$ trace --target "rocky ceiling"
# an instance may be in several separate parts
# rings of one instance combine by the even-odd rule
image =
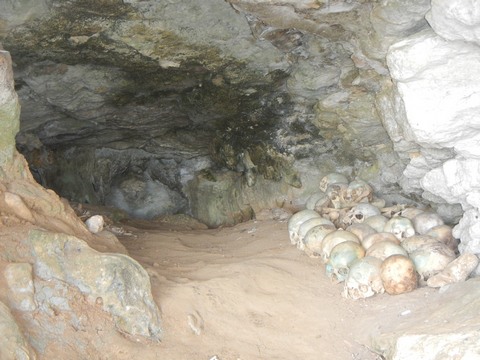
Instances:
[[[0,3],[0,42],[13,56],[16,87],[22,104],[21,129],[17,136],[17,147],[25,155],[37,180],[70,200],[118,206],[134,216],[147,217],[186,211],[211,226],[230,224],[250,218],[257,209],[304,201],[317,188],[319,176],[332,171],[366,179],[389,201],[425,201],[455,223],[466,210],[470,217],[478,213],[478,204],[466,195],[479,186],[478,176],[467,186],[459,185],[454,191],[449,184],[458,184],[470,170],[457,171],[453,180],[444,167],[479,170],[480,128],[477,118],[479,87],[471,80],[480,70],[474,56],[479,54],[478,26],[462,25],[476,22],[460,9],[470,6],[459,1],[402,0],[227,0],[101,0],[13,0]],[[464,233],[472,226],[463,224]]]

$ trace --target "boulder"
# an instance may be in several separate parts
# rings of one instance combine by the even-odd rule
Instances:
[[[75,237],[62,234],[58,234],[32,229],[26,242],[30,249],[31,255],[34,261],[33,268],[35,276],[47,281],[54,281],[76,287],[84,294],[91,304],[102,304],[103,310],[111,314],[119,330],[134,337],[141,336],[155,340],[159,340],[162,334],[159,310],[152,298],[150,280],[146,270],[132,258],[122,254],[103,254],[92,249],[83,241]],[[62,302],[68,307],[68,297]],[[55,296],[57,302],[61,294]]]
[[[403,319],[381,334],[373,339],[372,350],[382,355],[385,359],[394,360],[421,359],[427,360],[446,359],[476,359],[480,353],[478,319],[472,314],[477,314],[480,303],[480,279],[476,278],[463,282],[450,285],[442,292],[426,298],[425,309],[418,314],[412,312],[411,316]]]
[[[461,40],[480,44],[480,2],[473,0],[431,0],[431,9],[426,15],[426,19],[437,34],[448,40]]]
[[[480,53],[480,47],[473,44],[462,42],[450,42],[443,39],[430,30],[426,30],[394,44],[390,47],[387,58],[387,62],[392,78],[395,82],[405,107],[405,118],[400,119],[401,127],[409,127],[416,143],[427,148],[453,148],[459,156],[480,158],[480,130],[477,125],[477,115],[480,109],[480,84],[476,80],[480,75],[480,64],[478,60]]]

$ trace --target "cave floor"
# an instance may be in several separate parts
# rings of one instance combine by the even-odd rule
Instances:
[[[179,223],[131,221],[123,227],[131,234],[119,238],[132,257],[144,266],[151,277],[153,296],[161,309],[165,335],[161,344],[151,346],[156,358],[169,359],[241,360],[254,359],[304,359],[371,360],[382,358],[369,350],[371,338],[394,328],[398,323],[429,311],[425,304],[438,290],[427,288],[420,288],[411,293],[394,296],[384,294],[363,300],[354,301],[342,297],[343,284],[332,284],[326,276],[320,260],[310,258],[290,244],[286,221],[267,219],[254,220],[228,228],[206,229]]]

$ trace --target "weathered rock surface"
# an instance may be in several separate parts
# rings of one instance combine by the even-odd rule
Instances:
[[[399,126],[410,128],[416,142],[425,147],[454,149],[457,155],[465,157],[480,157],[480,132],[471,129],[476,127],[475,114],[479,111],[480,97],[480,85],[474,80],[476,75],[480,74],[480,66],[477,61],[480,52],[480,48],[476,45],[460,42],[450,42],[446,41],[431,31],[427,30],[397,43],[390,48],[387,59],[391,75],[395,81],[406,110],[406,123]]]
[[[157,340],[161,338],[161,328],[159,311],[151,296],[150,280],[147,273],[136,261],[125,255],[119,254],[102,254],[92,249],[83,241],[74,237],[40,231],[31,231],[25,245],[30,247],[35,275],[46,281],[53,281],[70,285],[79,289],[91,303],[101,304],[104,310],[112,315],[119,330],[134,337],[141,336]],[[69,298],[61,300],[68,306]],[[53,297],[45,300],[53,302]]]
[[[414,7],[399,3],[375,6],[378,35],[374,47],[382,49],[378,59],[369,58],[362,47],[363,36],[369,32],[371,4],[367,1],[316,3],[247,1],[187,3],[183,2],[119,2],[112,0],[98,6],[85,0],[69,3],[49,0],[51,11],[42,18],[5,18],[8,30],[2,42],[16,57],[18,90],[22,103],[22,129],[16,142],[28,159],[36,179],[72,201],[118,205],[132,215],[149,218],[179,212],[194,213],[194,209],[204,206],[191,195],[188,184],[203,170],[214,171],[228,169],[249,178],[251,174],[243,159],[246,152],[250,153],[257,176],[271,181],[273,187],[286,190],[285,196],[292,202],[293,187],[303,185],[302,199],[317,189],[313,179],[300,162],[305,157],[315,158],[314,162],[338,162],[347,173],[357,172],[375,184],[379,191],[394,192],[396,181],[402,170],[373,103],[380,79],[388,73],[382,59],[390,42],[426,25],[423,14],[427,9],[424,3]],[[252,185],[251,207],[259,208],[263,201],[262,189]],[[405,16],[395,32],[390,25],[397,14],[406,9],[415,17],[409,20]],[[15,6],[4,5],[6,14],[16,14]],[[296,170],[296,182],[288,177]],[[216,223],[218,219],[208,218],[207,223]],[[392,29],[387,38],[384,29]],[[52,37],[52,32],[66,35]]]
[[[17,95],[14,89],[13,73],[11,69],[11,57],[9,53],[0,49],[0,118],[2,129],[0,136],[0,167],[3,171],[0,173],[0,177],[4,177],[5,167],[12,161],[15,150],[15,136],[19,129],[19,124],[20,108]]]
[[[69,199],[87,203],[113,204],[136,216],[149,217],[186,211],[212,227],[248,220],[262,208],[288,204],[297,206],[318,188],[318,178],[335,170],[370,181],[383,196],[390,195],[393,202],[417,200],[420,196],[453,224],[462,218],[452,233],[460,239],[459,251],[480,254],[480,184],[478,164],[480,153],[479,103],[479,7],[475,1],[422,0],[282,1],[257,0],[159,1],[29,0],[0,2],[0,42],[14,55],[16,87],[22,106],[22,121],[16,144],[25,155],[36,180]],[[16,153],[14,137],[19,128],[19,102],[14,90],[8,52],[0,51],[0,216],[3,225],[39,226],[60,234],[45,242],[47,253],[66,243],[63,255],[86,263],[87,254],[101,262],[108,258],[105,277],[126,260],[135,275],[120,276],[116,295],[106,296],[102,285],[109,283],[107,276],[95,284],[96,277],[54,256],[50,267],[41,267],[45,253],[34,253],[34,297],[32,303],[26,268],[7,267],[7,277],[24,285],[12,289],[11,299],[20,304],[23,290],[29,300],[20,309],[46,304],[44,311],[69,311],[66,294],[74,288],[98,298],[103,308],[109,303],[120,330],[153,338],[159,335],[159,319],[146,292],[120,292],[133,277],[148,287],[144,272],[124,257],[108,257],[86,247],[79,237],[94,245],[94,238],[54,192],[36,186],[23,158]],[[471,326],[463,332],[453,319],[448,328],[430,326],[436,319],[428,319],[423,335],[408,334],[394,347],[377,347],[389,358],[455,357],[454,350],[441,344],[463,339],[462,355],[478,354],[478,346],[470,340],[479,333]],[[123,302],[146,300],[146,308],[137,309],[139,325],[124,323]],[[467,317],[457,302],[452,294],[452,303],[444,310],[462,319]],[[65,280],[69,284],[52,288],[40,277]],[[414,356],[410,351],[417,346],[411,340],[423,345]],[[444,334],[458,333],[446,342]]]
[[[443,359],[477,359],[480,355],[480,346],[477,340],[479,335],[478,318],[472,314],[478,314],[478,310],[480,295],[479,279],[472,279],[466,282],[450,285],[444,292],[429,298],[426,306],[429,310],[422,316],[413,313],[373,340],[373,350],[390,360],[424,359],[428,360]]]
[[[424,30],[391,46],[387,58],[388,66],[398,94],[393,96],[393,103],[403,103],[405,112],[398,112],[388,128],[403,134],[404,139],[419,146],[419,152],[415,153],[412,148],[404,150],[411,158],[403,173],[402,186],[406,189],[421,191],[424,198],[437,203],[460,204],[465,213],[454,231],[454,235],[460,239],[460,252],[480,254],[480,247],[476,239],[480,235],[477,218],[480,205],[478,158],[480,158],[480,129],[478,125],[477,115],[480,109],[480,88],[475,78],[480,75],[480,68],[477,59],[480,54],[480,48],[475,36],[478,19],[478,10],[475,2],[459,3],[460,2],[433,1],[432,8],[427,17],[434,30]]]
[[[0,358],[7,360],[32,360],[36,359],[35,353],[31,350],[29,345],[16,322],[9,309],[4,303],[0,301],[0,332],[2,335],[0,338]]]
[[[34,359],[35,356],[3,302],[7,303],[19,315],[22,331],[28,328],[26,338],[38,354],[45,356],[46,349],[65,334],[66,322],[76,329],[84,320],[83,310],[93,311],[97,305],[113,317],[115,325],[119,331],[132,337],[158,340],[161,335],[159,311],[152,298],[149,279],[145,270],[135,261],[126,255],[116,254],[102,254],[90,248],[82,238],[98,247],[102,247],[101,234],[97,237],[92,235],[67,203],[63,201],[51,190],[46,190],[34,181],[25,159],[15,150],[15,134],[18,129],[20,107],[14,90],[11,59],[7,52],[0,50],[0,123],[5,130],[0,133],[0,235],[0,266],[3,283],[0,300],[0,324],[3,342],[0,347],[0,359]],[[89,301],[82,310],[78,308],[79,300],[83,294]],[[88,357],[86,347],[77,356],[84,358]],[[74,340],[63,339],[64,343],[75,347]],[[115,248],[115,244],[111,244],[109,248]],[[35,320],[31,314],[35,311]]]
[[[34,295],[33,272],[32,265],[28,263],[10,263],[5,267],[4,274],[8,287],[8,292],[7,297],[9,301],[9,305],[13,308],[23,311],[34,311],[37,307]]]
[[[480,44],[480,4],[475,0],[468,1],[454,0],[450,1],[446,0],[432,0],[431,9],[426,16],[429,23],[436,33],[448,40],[462,40],[475,43]]]

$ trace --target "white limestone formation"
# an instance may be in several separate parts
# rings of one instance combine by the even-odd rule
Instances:
[[[399,112],[396,117],[394,126],[406,134],[407,138],[420,146],[420,153],[410,155],[411,159],[404,172],[404,177],[414,180],[406,181],[407,187],[420,189],[426,199],[439,203],[460,204],[464,212],[463,217],[458,225],[454,228],[453,235],[460,239],[459,252],[480,254],[480,227],[478,223],[480,204],[480,123],[477,116],[480,111],[480,84],[477,80],[480,76],[480,64],[478,60],[480,53],[480,3],[473,1],[457,1],[433,0],[431,10],[426,17],[433,29],[425,30],[396,43],[390,47],[387,58],[388,66],[398,94],[395,102],[403,102],[405,113]]]
[[[448,40],[463,40],[480,44],[480,2],[473,0],[431,0],[431,11],[426,16],[427,20],[437,34]]]

